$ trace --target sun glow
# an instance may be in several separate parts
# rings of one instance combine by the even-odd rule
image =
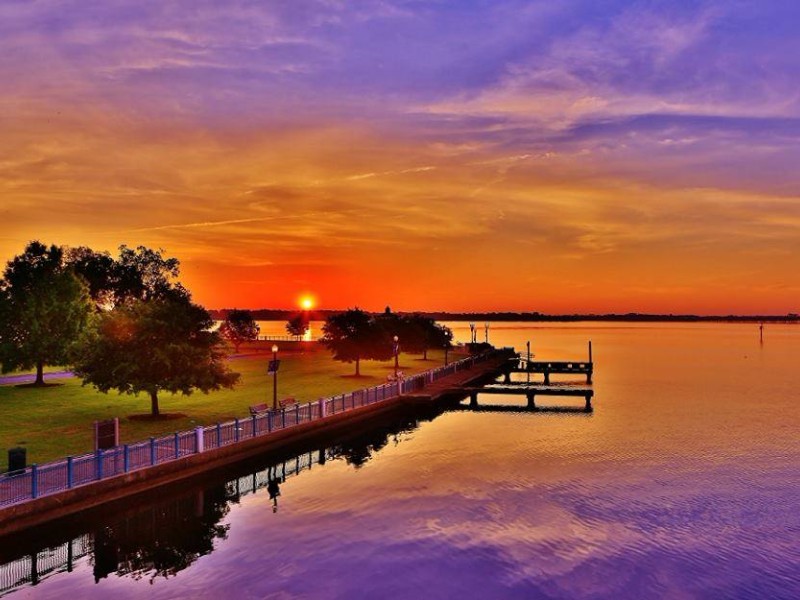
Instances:
[[[310,296],[306,295],[301,297],[299,301],[300,306],[304,310],[309,310],[313,308],[315,303],[314,298]]]

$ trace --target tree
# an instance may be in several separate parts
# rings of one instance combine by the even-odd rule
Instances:
[[[399,315],[395,313],[386,312],[377,318],[377,320],[390,338],[397,335],[404,352],[415,354],[423,354],[423,360],[427,360],[427,350],[434,348],[442,348],[446,345],[450,346],[452,338],[452,331],[445,326],[437,324],[434,319],[417,313],[409,315]]]
[[[116,300],[118,304],[132,299],[147,300],[169,298],[189,298],[189,293],[181,284],[176,281],[180,271],[180,264],[178,258],[164,258],[162,254],[163,250],[155,250],[142,246],[133,249],[123,245],[120,249],[120,255],[116,262],[114,278]]]
[[[307,313],[303,312],[289,319],[286,325],[286,329],[289,334],[298,338],[303,337],[308,330],[310,325],[308,320]]]
[[[99,310],[106,310],[133,300],[148,300],[169,297],[189,297],[189,292],[175,279],[179,276],[180,265],[177,258],[164,258],[161,250],[155,250],[142,246],[133,249],[123,245],[119,247],[119,256],[116,260],[108,252],[97,252],[87,247],[70,248],[65,251],[65,264],[86,281],[92,299]]]
[[[37,241],[31,241],[24,252],[9,261],[0,284],[0,360],[3,372],[19,369],[36,368],[35,386],[44,386],[43,365],[67,364],[72,346],[88,323],[92,310],[88,289],[84,282],[65,266],[62,248],[52,245],[48,247]]]
[[[66,248],[65,253],[65,261],[75,274],[83,278],[88,286],[88,291],[98,310],[110,309],[114,306],[116,298],[116,270],[117,264],[115,260],[109,253],[95,252],[90,248],[81,246],[76,248]]]
[[[345,312],[329,316],[322,328],[323,332],[322,342],[333,354],[333,359],[349,363],[355,362],[356,367],[355,376],[360,376],[360,363],[361,359],[386,360],[393,356],[391,339],[384,328],[379,325],[370,315],[356,307]]]
[[[142,391],[150,396],[152,416],[159,415],[158,392],[163,391],[188,395],[197,389],[205,393],[225,387],[230,389],[238,380],[240,374],[231,372],[224,363],[225,351],[218,333],[211,331],[213,321],[205,309],[191,302],[188,298],[176,296],[149,300],[133,300],[99,316],[97,328],[88,333],[77,352],[74,367],[75,373],[104,393],[114,389],[120,392],[137,395]]]
[[[423,354],[423,360],[428,360],[427,355],[428,350],[434,348],[450,348],[452,344],[453,335],[452,331],[449,327],[439,324],[432,318],[419,314],[415,314],[408,317],[412,327],[416,331],[418,346]]]
[[[219,328],[219,332],[222,338],[232,343],[237,354],[241,344],[246,341],[251,341],[257,339],[260,329],[250,312],[246,310],[233,309],[227,313],[225,319]]]

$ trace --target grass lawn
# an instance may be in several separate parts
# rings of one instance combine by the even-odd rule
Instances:
[[[248,415],[248,406],[260,403],[272,404],[273,390],[272,376],[266,374],[267,361],[272,357],[271,352],[260,352],[230,358],[230,367],[241,374],[240,383],[233,389],[204,394],[197,391],[190,396],[159,394],[161,413],[184,413],[182,418],[160,421],[136,421],[128,419],[129,415],[150,413],[150,401],[146,395],[99,394],[93,387],[83,387],[77,378],[61,379],[57,384],[43,388],[21,387],[14,385],[0,385],[0,472],[7,469],[6,449],[21,445],[26,447],[28,463],[41,463],[66,456],[84,453],[93,450],[93,421],[119,417],[121,442],[126,443]],[[361,378],[353,378],[354,365],[334,361],[327,350],[315,343],[303,344],[302,350],[282,351],[278,385],[278,398],[293,396],[300,402],[309,402],[319,398],[383,383],[393,370],[393,362],[361,361]],[[428,352],[429,361],[423,361],[420,356],[400,354],[400,368],[407,375],[443,365],[443,351]],[[463,357],[451,351],[451,361]]]

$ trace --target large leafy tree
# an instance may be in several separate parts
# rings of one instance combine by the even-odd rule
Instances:
[[[243,342],[255,340],[258,336],[260,329],[250,312],[246,310],[233,309],[228,312],[224,321],[220,326],[219,331],[221,337],[234,345],[235,351],[237,354],[240,346]]]
[[[92,298],[100,309],[107,309],[135,300],[149,300],[170,297],[188,297],[188,292],[177,280],[180,265],[178,259],[170,257],[164,257],[161,250],[155,250],[142,246],[133,249],[124,245],[119,247],[119,257],[115,259],[108,252],[98,252],[86,247],[71,248],[66,251],[66,261],[73,271],[86,280]]]
[[[19,369],[36,368],[36,377],[34,385],[44,385],[43,370],[45,365],[66,364],[73,344],[86,326],[92,312],[88,289],[83,279],[78,277],[65,263],[62,249],[55,246],[48,247],[37,241],[31,241],[23,253],[9,261],[0,284],[0,360],[3,372]]]
[[[322,328],[323,332],[322,342],[332,353],[335,360],[350,363],[355,362],[355,375],[360,377],[360,361],[364,359],[379,360],[388,360],[393,354],[391,338],[385,329],[368,313],[357,308],[329,316]]]
[[[132,300],[98,316],[98,326],[86,336],[76,356],[74,367],[75,373],[104,393],[114,389],[121,393],[138,394],[142,391],[150,397],[152,416],[159,415],[159,393],[163,391],[188,395],[197,389],[205,393],[225,387],[230,388],[237,382],[240,374],[229,371],[224,361],[224,346],[217,332],[211,331],[212,319],[205,309],[191,302],[187,296],[166,297],[147,300]]]

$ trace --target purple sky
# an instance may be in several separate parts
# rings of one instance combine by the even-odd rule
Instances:
[[[557,310],[796,311],[800,279],[791,266],[800,246],[800,89],[800,2],[431,1],[195,2],[8,0],[0,5],[0,193],[0,255],[7,260],[30,239],[114,249],[120,243],[162,246],[182,260],[189,285],[209,305],[288,305],[300,291],[316,291],[327,306],[381,305],[393,296],[409,308],[469,308],[462,283],[471,268],[453,248],[475,247],[486,258],[482,266],[496,275],[495,296],[473,297],[475,307]],[[377,270],[405,274],[424,285],[441,281],[437,261],[454,265],[447,290],[418,303],[419,292],[394,285],[359,285],[361,295],[340,293],[341,283],[362,282]],[[510,275],[507,257],[528,254],[553,267],[527,272],[524,281],[535,287],[546,281],[562,290],[535,301],[505,283]],[[224,293],[215,289],[222,272],[230,274]],[[594,300],[573,304],[586,291]]]

